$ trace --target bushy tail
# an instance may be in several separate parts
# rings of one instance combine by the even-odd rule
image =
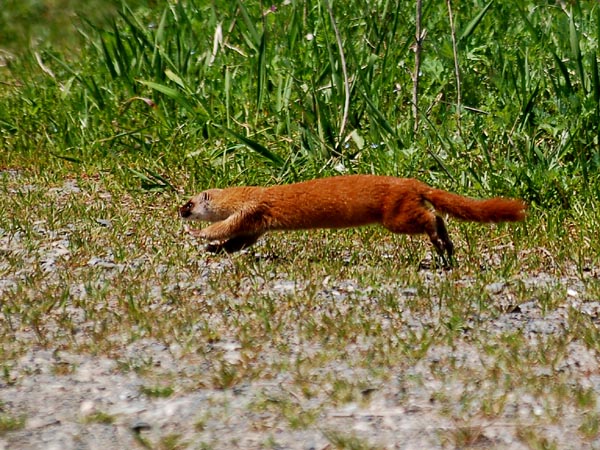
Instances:
[[[496,198],[481,200],[474,199],[436,189],[431,189],[423,195],[424,199],[431,203],[437,210],[463,220],[483,223],[490,222],[496,223],[510,221],[520,221],[525,218],[527,206],[523,201],[516,199]]]

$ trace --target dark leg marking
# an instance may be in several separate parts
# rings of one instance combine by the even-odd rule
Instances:
[[[221,243],[209,244],[205,247],[206,251],[213,253],[222,253],[220,252],[233,253],[239,251],[252,245],[257,241],[260,235],[252,235],[250,236],[237,236],[229,239]]]
[[[435,226],[434,230],[428,229],[427,231],[431,241],[435,247],[436,251],[441,258],[445,267],[452,267],[454,264],[454,260],[453,256],[454,252],[454,245],[450,239],[444,222],[441,216],[435,215]]]

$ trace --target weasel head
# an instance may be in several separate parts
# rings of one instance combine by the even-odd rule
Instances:
[[[210,222],[216,222],[224,219],[229,215],[220,209],[215,199],[221,191],[221,189],[213,189],[204,191],[193,197],[185,204],[179,208],[179,216],[186,220],[194,220]]]

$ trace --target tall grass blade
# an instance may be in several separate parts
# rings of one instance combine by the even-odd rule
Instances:
[[[257,113],[261,110],[262,106],[265,89],[266,75],[266,32],[263,32],[260,39],[260,43],[258,53],[257,78],[256,106]]]
[[[597,117],[600,117],[600,83],[598,65],[598,56],[595,52],[591,52],[590,56],[592,60],[592,77],[593,83],[594,97],[597,109]],[[595,10],[596,39],[596,43],[600,43],[600,7],[596,7]]]
[[[112,55],[111,55],[107,46],[106,41],[103,36],[100,36],[100,41],[102,50],[107,68],[112,79],[117,79],[119,74],[118,70],[116,69],[114,64]]]
[[[182,78],[171,70],[166,68],[165,73],[165,74],[167,78],[175,83],[185,91],[189,92],[189,90]]]
[[[592,88],[594,97],[594,101],[596,105],[597,111],[600,106],[600,81],[597,56],[593,52],[590,55],[591,64],[592,80]]]
[[[224,83],[225,97],[226,118],[227,128],[230,128],[231,116],[231,72],[228,66],[225,69],[225,85]]]
[[[79,72],[75,70],[61,59],[51,53],[48,53],[49,58],[50,57],[80,82],[87,90],[91,94],[97,108],[102,109],[105,107],[106,101],[105,102],[103,91],[100,90],[96,82],[93,77],[86,77],[82,76]]]
[[[197,113],[197,109],[191,104],[181,92],[176,89],[157,83],[151,81],[143,80],[138,80],[139,83],[147,86],[157,91],[162,93],[168,97],[172,99],[181,106],[185,108],[188,112]]]
[[[536,99],[539,93],[539,86],[536,86],[529,96],[527,101],[522,108],[520,129],[522,129],[528,122],[534,107]]]
[[[440,133],[438,128],[431,121],[429,117],[425,114],[419,110],[420,113],[423,119],[430,125],[439,141],[444,147],[449,147],[453,153],[456,153],[454,148],[451,142],[444,139]],[[449,168],[437,154],[428,146],[426,148],[427,153],[432,157],[449,178],[455,181],[456,179],[452,174]]]
[[[132,168],[127,169],[132,173],[134,177],[138,178],[140,180],[142,189],[149,191],[160,191],[171,190],[175,192],[177,191],[175,187],[165,178],[159,174],[147,168],[143,168],[144,172],[142,172]]]
[[[557,55],[555,51],[551,50],[551,53],[563,77],[564,81],[564,90],[566,95],[571,95],[574,91],[570,76],[569,71],[566,65],[561,58]]]
[[[140,48],[153,48],[153,44],[146,31],[147,28],[140,22],[136,14],[125,4],[124,11],[119,12],[119,17],[127,24],[130,31],[137,42]]]
[[[475,30],[482,20],[490,8],[494,1],[492,0],[486,4],[482,10],[468,23],[465,29],[458,39],[459,44],[463,41],[468,39]]]
[[[569,19],[569,30],[571,51],[576,64],[580,79],[580,80],[584,93],[587,93],[586,79],[583,64],[583,60],[580,45],[580,35],[576,27],[574,20],[574,12],[572,7],[571,9]]]
[[[166,26],[167,13],[168,9],[164,9],[160,22],[155,35],[153,50],[151,61],[151,67],[155,69],[154,73],[160,80],[162,77],[162,56],[160,51],[161,45],[164,40],[164,34]]]
[[[267,149],[266,147],[261,144],[238,133],[230,129],[217,124],[213,124],[214,126],[223,130],[230,134],[241,142],[248,147],[271,162],[274,166],[279,167],[283,166],[285,162],[281,157]]]
[[[261,36],[254,24],[254,22],[251,18],[242,0],[238,0],[238,6],[245,24],[250,34],[253,47],[254,51],[258,51],[261,41]]]
[[[128,62],[132,60],[131,55],[129,55],[124,45],[117,23],[113,21],[113,28],[114,46],[115,44],[114,52],[115,60],[121,76],[129,77],[129,66]]]
[[[398,142],[400,146],[404,146],[400,138],[394,129],[384,115],[379,109],[373,102],[366,93],[363,92],[363,97],[371,112],[373,116],[372,117],[379,126],[384,130]]]
[[[570,77],[569,71],[567,67],[560,57],[559,57],[554,49],[548,47],[548,44],[551,40],[540,30],[533,25],[521,7],[519,7],[518,10],[523,20],[533,39],[539,44],[541,48],[547,48],[552,56],[563,77],[564,83],[564,87],[558,87],[561,85],[555,85],[555,88],[560,89],[557,94],[571,95],[573,92],[573,88]]]

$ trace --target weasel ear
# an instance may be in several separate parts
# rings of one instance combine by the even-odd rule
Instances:
[[[201,192],[199,195],[199,199],[202,201],[208,201],[212,199],[213,198],[213,194],[216,194],[222,190],[223,189],[211,189]]]

